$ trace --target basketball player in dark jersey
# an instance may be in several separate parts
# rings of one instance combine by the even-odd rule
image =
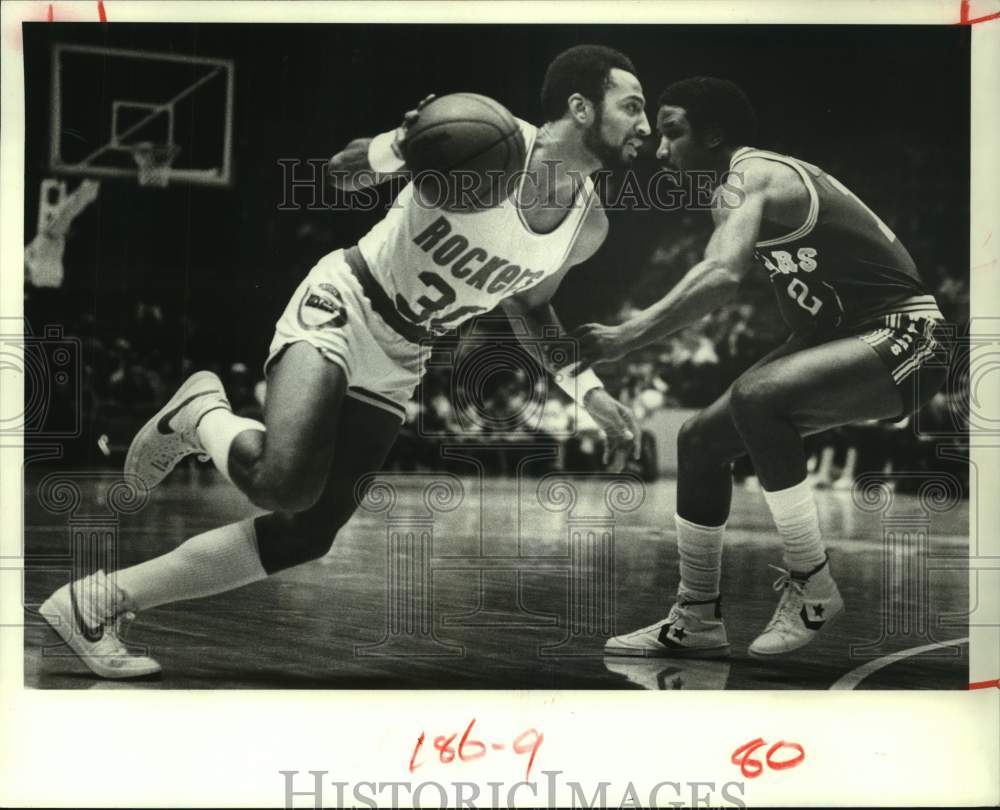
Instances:
[[[817,510],[807,477],[803,436],[863,420],[897,419],[925,404],[942,384],[946,373],[944,348],[934,336],[943,318],[908,252],[888,227],[838,179],[801,160],[751,147],[756,119],[747,97],[732,82],[711,78],[692,78],[669,85],[659,100],[657,124],[661,140],[656,156],[677,171],[714,170],[718,182],[713,200],[714,230],[703,258],[663,299],[620,326],[586,325],[575,331],[584,364],[616,358],[688,326],[733,298],[743,277],[756,265],[767,272],[792,336],[737,379],[721,398],[684,424],[678,436],[677,530],[680,565],[679,596],[665,620],[606,642],[608,654],[709,657],[727,655],[729,646],[720,611],[719,590],[723,531],[729,515],[732,488],[731,461],[749,453],[783,543],[785,568],[776,585],[782,596],[771,621],[750,646],[752,656],[773,656],[802,647],[844,609],[820,535]]]

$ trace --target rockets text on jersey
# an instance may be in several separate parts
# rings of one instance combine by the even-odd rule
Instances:
[[[423,204],[410,183],[401,190],[386,216],[357,243],[372,274],[402,317],[436,335],[447,332],[473,316],[493,309],[505,298],[528,289],[559,270],[566,261],[596,198],[591,180],[587,177],[562,222],[551,232],[536,234],[526,223],[518,202],[528,174],[524,171],[516,193],[499,205],[472,213],[452,213]],[[537,129],[524,122],[520,122],[528,146],[526,161],[530,161]]]

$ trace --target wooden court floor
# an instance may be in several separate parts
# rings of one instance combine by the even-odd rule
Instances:
[[[603,639],[662,619],[672,601],[677,575],[673,480],[647,484],[608,477],[560,476],[514,479],[388,474],[343,531],[326,557],[230,593],[148,610],[130,627],[128,643],[153,655],[163,664],[162,678],[121,684],[92,677],[35,614],[39,604],[68,577],[75,560],[113,555],[122,567],[171,550],[186,538],[253,513],[245,498],[207,469],[179,470],[141,506],[108,493],[113,476],[39,470],[26,475],[25,532],[25,685],[45,689],[126,688],[159,689],[526,689],[962,689],[967,687],[968,502],[936,510],[914,496],[900,495],[860,507],[848,492],[818,491],[821,518],[837,580],[849,609],[810,646],[777,660],[758,662],[745,649],[770,618],[778,596],[771,590],[781,552],[760,492],[737,487],[724,555],[723,607],[734,652],[722,662],[603,657]],[[70,481],[68,501],[50,475]]]

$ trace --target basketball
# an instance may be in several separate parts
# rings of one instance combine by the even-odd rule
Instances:
[[[411,126],[403,143],[404,156],[424,199],[448,210],[472,210],[499,204],[511,190],[509,180],[523,168],[526,155],[524,139],[518,123],[507,109],[492,99],[472,93],[455,93],[434,100],[421,110],[417,121]]]

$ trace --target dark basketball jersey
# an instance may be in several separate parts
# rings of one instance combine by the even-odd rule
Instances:
[[[793,231],[764,220],[754,251],[756,260],[767,270],[784,319],[794,331],[832,330],[870,322],[887,313],[907,313],[942,318],[934,298],[923,284],[912,257],[887,226],[840,181],[816,167],[788,156],[746,147],[733,154],[730,171],[747,158],[761,158],[785,164],[797,172],[809,192],[809,213],[800,227]]]

